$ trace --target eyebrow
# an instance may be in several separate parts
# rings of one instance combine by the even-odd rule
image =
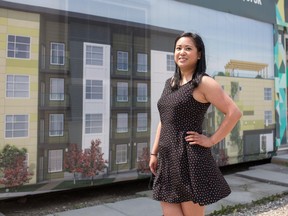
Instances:
[[[194,45],[183,45],[186,47],[192,47]],[[176,47],[183,46],[181,45],[176,45]]]

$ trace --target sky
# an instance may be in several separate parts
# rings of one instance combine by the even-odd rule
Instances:
[[[161,27],[181,31],[188,31],[195,32],[201,35],[206,46],[207,72],[212,74],[218,71],[224,71],[224,67],[231,59],[268,64],[268,77],[273,77],[274,73],[273,28],[272,24],[262,22],[231,14],[170,0],[108,0],[36,0],[6,0],[6,1],[31,5],[34,5],[51,8],[89,14],[102,17],[106,17]],[[244,76],[255,76],[255,72],[241,71],[239,73]],[[171,44],[171,52],[173,48],[173,44]]]

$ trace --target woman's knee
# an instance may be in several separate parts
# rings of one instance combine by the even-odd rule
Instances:
[[[205,206],[201,206],[197,203],[194,203],[191,201],[187,202],[185,202],[181,203],[182,213],[183,211],[183,216],[204,216],[205,214]]]
[[[161,205],[163,213],[164,216],[184,216],[184,213],[183,215],[181,204],[173,203],[161,202]]]

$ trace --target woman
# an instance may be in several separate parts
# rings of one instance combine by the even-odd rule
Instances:
[[[206,69],[205,48],[203,41],[199,35],[191,33],[184,33],[176,38],[174,46],[174,59],[176,64],[176,68],[174,76],[167,80],[161,97],[158,102],[158,107],[160,115],[160,122],[158,126],[149,164],[151,172],[156,176],[153,185],[153,198],[161,202],[162,211],[165,216],[204,216],[205,209],[205,205],[213,203],[229,195],[231,191],[228,185],[217,166],[212,156],[210,148],[224,138],[233,128],[241,116],[241,112],[229,96],[225,93],[217,82],[205,73]],[[202,134],[202,123],[206,112],[211,103],[226,116],[219,127],[212,136],[209,137]]]

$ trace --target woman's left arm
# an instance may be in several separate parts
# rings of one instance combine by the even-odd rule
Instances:
[[[196,132],[187,132],[188,136],[186,136],[186,140],[191,144],[197,144],[201,145],[205,147],[210,147],[214,145],[219,142],[229,134],[236,124],[242,115],[241,111],[239,109],[231,98],[224,91],[221,87],[212,77],[204,76],[200,84],[197,88],[197,90],[202,97],[204,102],[209,102],[225,115],[223,120],[220,125],[215,132],[211,137],[206,137],[205,135],[199,134]]]

